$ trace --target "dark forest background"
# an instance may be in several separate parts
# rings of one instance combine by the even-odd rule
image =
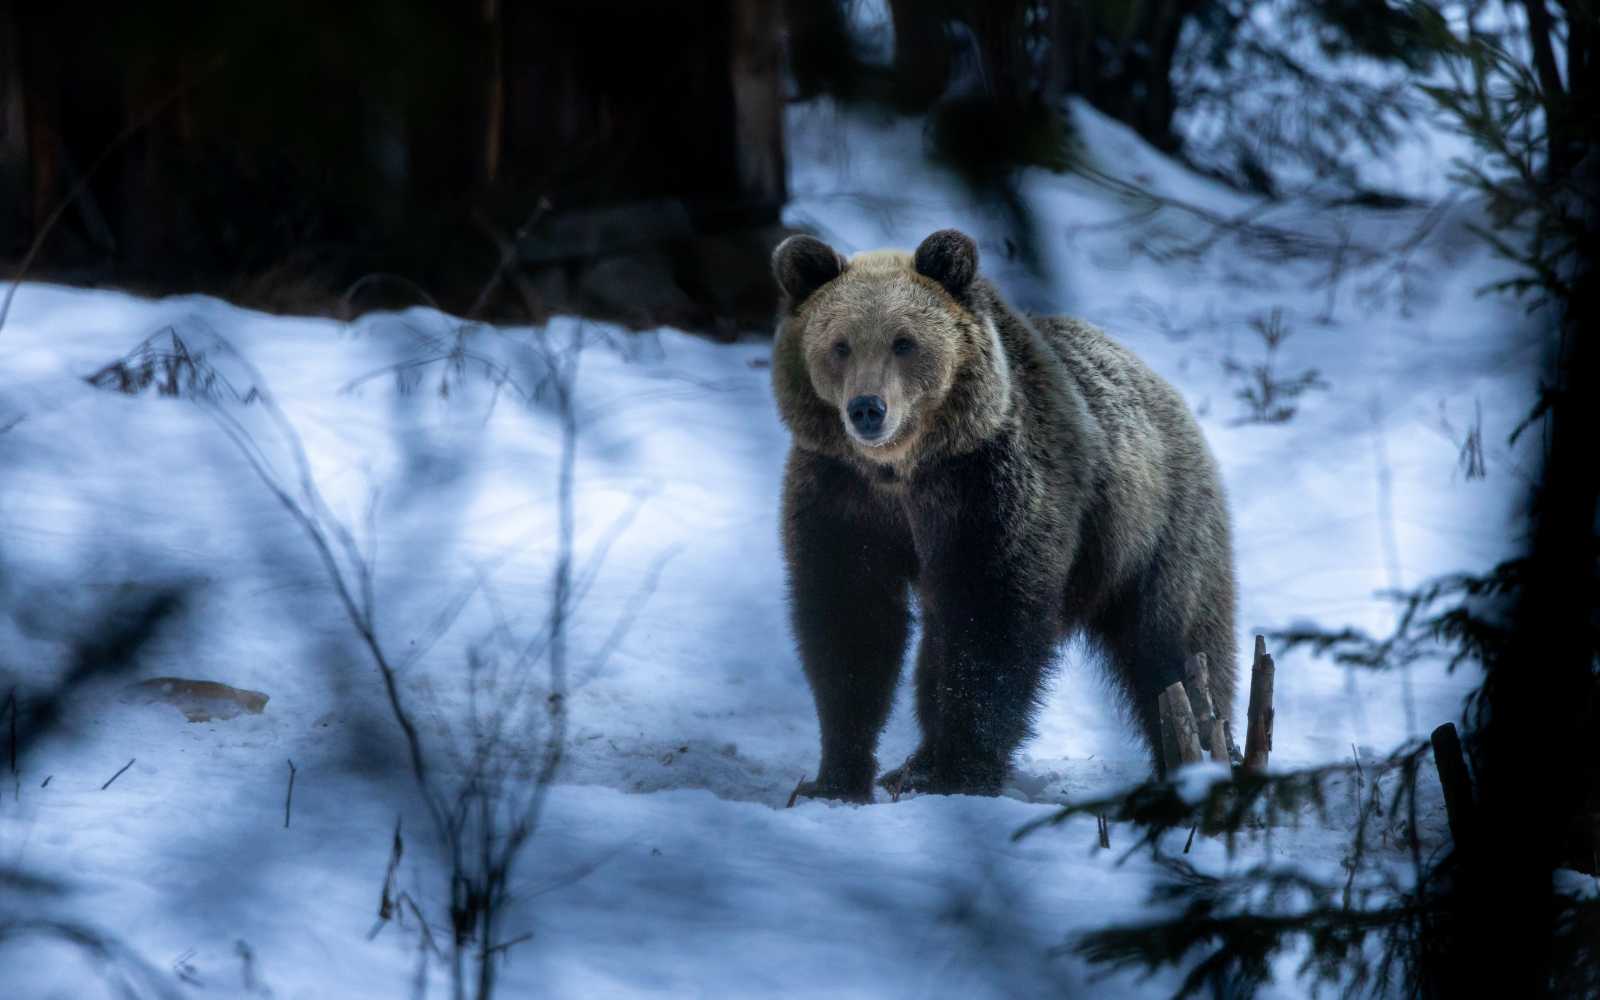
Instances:
[[[642,327],[668,323],[723,335],[768,327],[775,302],[763,259],[780,238],[785,191],[784,104],[822,94],[924,120],[927,149],[1004,205],[1007,174],[1020,165],[1067,166],[1063,98],[1077,94],[1167,152],[1264,196],[1314,182],[1325,198],[1393,198],[1363,186],[1354,165],[1396,139],[1419,105],[1410,77],[1438,54],[1439,41],[1412,11],[1389,3],[1220,0],[894,0],[887,4],[893,56],[878,59],[853,31],[848,0],[478,0],[208,5],[169,0],[134,5],[10,0],[0,5],[0,261],[43,278],[162,291],[207,291],[268,310],[330,312],[412,303],[422,289],[447,310],[499,318],[577,311]],[[511,242],[525,282],[483,289]],[[1026,245],[1025,208],[1013,205],[1021,244]],[[1278,103],[1239,100],[1251,91],[1275,93]],[[1186,143],[1176,121],[1185,114],[1196,123]]]

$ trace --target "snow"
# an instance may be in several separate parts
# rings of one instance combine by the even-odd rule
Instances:
[[[259,378],[294,426],[326,503],[375,562],[378,633],[399,660],[457,594],[471,595],[453,626],[401,679],[446,775],[482,691],[545,620],[555,549],[559,422],[547,396],[529,402],[472,366],[384,370],[461,342],[530,386],[547,372],[530,343],[585,339],[577,376],[576,575],[589,583],[571,624],[566,761],[515,881],[504,933],[503,996],[1027,996],[1076,992],[1101,973],[1052,947],[1107,922],[1148,918],[1153,865],[1114,824],[1109,852],[1085,818],[1012,842],[1011,833],[1063,801],[1111,791],[1145,776],[1144,755],[1092,663],[1070,647],[1008,794],[995,800],[917,796],[860,808],[786,798],[817,761],[816,719],[787,629],[775,509],[787,440],[771,401],[766,341],[718,345],[669,329],[638,336],[564,319],[544,331],[475,328],[425,308],[343,322],[267,316],[195,296],[162,299],[26,284],[0,339],[0,588],[12,613],[0,621],[0,665],[29,697],[62,676],[73,638],[113,600],[179,586],[184,608],[140,655],[135,673],[78,693],[58,730],[0,790],[0,868],[60,882],[57,891],[6,891],[0,916],[78,920],[120,938],[174,994],[390,997],[410,991],[420,952],[415,918],[370,937],[397,817],[407,845],[397,879],[446,940],[447,884],[381,687],[308,540],[200,404],[96,389],[82,379],[168,327],[246,388]],[[1391,263],[1351,267],[1329,284],[1327,259],[1255,252],[1228,237],[1200,256],[1164,253],[1209,231],[1181,209],[1135,220],[1140,204],[1081,175],[1023,174],[1021,188],[1038,210],[1049,281],[1008,258],[1001,223],[922,157],[919,127],[810,103],[791,111],[791,223],[811,226],[843,251],[915,243],[933,229],[956,225],[978,237],[987,270],[1022,303],[1088,317],[1132,347],[1190,398],[1222,466],[1235,518],[1242,650],[1254,632],[1306,620],[1386,630],[1396,610],[1376,592],[1504,557],[1526,459],[1502,444],[1526,407],[1538,345],[1518,304],[1476,292],[1507,271],[1466,228],[1481,217],[1470,200],[1449,205],[1410,255],[1407,290]],[[1406,675],[1354,675],[1298,652],[1278,655],[1274,767],[1375,756],[1456,716],[1474,677],[1421,663]],[[1227,218],[1258,206],[1156,154],[1126,130],[1080,105],[1073,109],[1081,150],[1097,170]],[[1277,312],[1290,332],[1274,362],[1284,375],[1314,368],[1331,388],[1304,394],[1287,424],[1245,424],[1225,360],[1257,364],[1266,348],[1249,324]],[[1199,837],[1189,859],[1211,872],[1272,857],[1337,870],[1355,807],[1341,805],[1243,844],[1237,858]],[[0,940],[6,996],[111,995],[97,964],[64,944]],[[1252,220],[1309,238],[1393,249],[1418,230],[1424,211],[1329,210],[1288,203]],[[213,680],[270,696],[263,712],[191,724],[176,707],[125,692],[135,677]],[[256,404],[221,403],[261,440],[272,469],[293,483],[292,459]],[[1481,408],[1487,477],[1466,479],[1457,452],[1475,407]],[[1171,992],[1180,972],[1094,981],[1105,997]],[[917,742],[905,690],[879,750],[888,765]],[[1423,833],[1437,845],[1443,816],[1429,791]],[[297,769],[291,826],[282,826],[289,759]],[[426,971],[435,996],[447,982],[437,960]],[[1298,996],[1289,956],[1278,992]]]

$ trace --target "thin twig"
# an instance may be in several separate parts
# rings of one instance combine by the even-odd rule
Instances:
[[[796,804],[807,776],[803,775],[797,783],[794,789],[789,797],[785,808],[793,808]]]
[[[445,957],[434,940],[431,930],[422,912],[408,892],[399,893],[398,902],[403,903],[409,908],[418,921],[422,939],[426,948],[442,961]]]
[[[13,779],[14,791],[14,799],[20,798],[20,780],[18,768],[17,701],[15,686],[9,693],[7,701],[7,709],[10,718],[9,729],[9,742],[10,768]]]
[[[108,789],[112,783],[132,766],[136,759],[131,757],[130,761],[117,771],[101,788],[102,791]]]
[[[481,211],[475,211],[472,219],[496,246],[498,257],[496,266],[466,314],[470,319],[479,316],[504,277],[518,265],[518,252],[514,242],[504,238]],[[516,235],[521,236],[542,220],[552,207],[548,199],[541,196],[534,210]],[[538,318],[530,308],[530,322],[538,323]]]
[[[368,940],[373,940],[385,924],[394,917],[396,909],[396,898],[394,892],[396,873],[403,855],[402,818],[397,816],[390,857],[386,870],[385,880],[381,890],[378,920],[368,935]]]
[[[533,938],[533,932],[527,932],[515,938],[488,947],[486,951],[489,955],[499,951],[505,951],[517,944],[525,942]]]
[[[0,920],[0,945],[9,945],[16,939],[31,936],[53,939],[75,947],[89,958],[112,994],[125,997],[144,996],[174,998],[179,996],[168,987],[167,974],[152,967],[131,947],[114,937],[107,936],[86,925],[46,918]]]
[[[288,829],[290,825],[292,805],[292,797],[297,770],[291,759],[287,759],[288,770],[289,768],[285,805],[284,829]]]
[[[371,574],[347,529],[332,514],[317,487],[300,438],[253,365],[225,339],[219,336],[216,341],[245,367],[252,377],[254,397],[277,429],[298,472],[304,507],[273,474],[259,446],[236,417],[218,405],[207,408],[248,462],[254,472],[295,521],[299,523],[315,549],[351,623],[379,671],[387,699],[406,740],[411,766],[426,805],[442,837],[447,833],[447,823],[422,749],[421,736],[401,700],[397,673],[379,641],[371,619],[355,595],[368,593],[371,584],[364,579]],[[330,529],[344,549],[356,579],[352,584],[329,538]]]
[[[357,292],[369,284],[380,282],[391,282],[402,285],[430,307],[438,311],[443,311],[435,299],[423,288],[415,282],[401,275],[384,272],[373,272],[362,276],[352,283],[340,297],[340,304],[346,316],[351,315],[351,304]]]

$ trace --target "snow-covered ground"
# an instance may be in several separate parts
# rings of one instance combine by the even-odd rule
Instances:
[[[200,297],[146,301],[115,293],[26,285],[0,336],[0,665],[26,700],[64,674],[73,639],[111,602],[173,586],[186,598],[126,676],[78,693],[59,731],[0,783],[0,868],[60,882],[54,890],[7,885],[0,918],[73,919],[117,937],[182,996],[391,997],[410,991],[420,949],[414,920],[371,937],[397,816],[408,835],[398,883],[433,921],[444,921],[448,893],[381,686],[308,540],[205,408],[188,401],[108,392],[82,379],[167,328],[224,370],[242,394],[258,376],[295,427],[322,495],[374,565],[377,632],[398,661],[460,593],[471,596],[445,637],[403,672],[401,688],[445,774],[473,698],[471,655],[489,661],[537,635],[547,612],[555,547],[559,423],[549,401],[518,398],[541,372],[533,338],[585,339],[577,375],[576,576],[587,586],[570,629],[569,735],[562,772],[516,877],[504,934],[503,996],[1031,996],[1078,993],[1096,970],[1050,949],[1079,931],[1145,914],[1151,862],[1096,849],[1093,823],[1076,821],[1013,844],[1011,833],[1058,803],[1139,780],[1145,759],[1092,665],[1070,648],[1009,795],[995,800],[919,796],[860,808],[786,799],[817,759],[815,715],[787,630],[775,513],[786,440],[771,398],[765,340],[722,347],[669,329],[638,337],[566,320],[540,331],[472,329],[428,309],[340,322],[263,316]],[[1504,556],[1522,467],[1503,442],[1527,405],[1537,344],[1517,303],[1475,293],[1506,270],[1470,232],[1470,201],[1438,213],[1257,205],[1173,164],[1086,107],[1075,110],[1083,157],[1106,178],[1028,173],[1021,184],[1037,210],[1046,279],[1012,261],[999,223],[924,158],[917,124],[863,120],[819,102],[793,110],[791,223],[812,227],[842,250],[914,245],[932,229],[958,225],[979,238],[986,269],[1025,304],[1089,317],[1136,350],[1192,400],[1224,471],[1236,523],[1242,649],[1253,632],[1307,620],[1385,630],[1395,610],[1375,592]],[[1278,657],[1275,766],[1375,755],[1456,716],[1472,678],[1421,665],[1410,676],[1360,675],[1297,653]],[[0,940],[0,996],[96,996],[105,966],[57,939]],[[1213,229],[1181,206],[1154,214],[1108,185],[1120,178],[1206,212],[1348,247],[1346,267],[1225,236],[1195,253]],[[1208,870],[1275,856],[1337,866],[1349,810],[1247,843],[1231,863],[1220,844],[1198,842],[1191,857]],[[127,689],[130,680],[166,676],[223,682],[270,696],[264,712],[199,722]],[[1289,330],[1273,361],[1279,375],[1321,374],[1287,424],[1240,423],[1245,369],[1268,357],[1258,326]],[[496,389],[478,367],[435,364],[385,372],[457,341],[504,366],[514,381]],[[255,404],[225,402],[287,483],[296,475]],[[879,753],[889,764],[915,745],[904,691]],[[1180,974],[1098,982],[1098,996],[1171,992]],[[1487,477],[1467,479],[1457,452],[1480,409]],[[289,759],[296,768],[292,826],[282,825]],[[1390,250],[1382,263],[1358,267],[1364,247]],[[1282,994],[1299,993],[1286,960]]]

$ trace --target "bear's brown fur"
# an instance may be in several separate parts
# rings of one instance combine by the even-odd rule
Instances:
[[[930,236],[913,255],[881,250],[846,260],[815,237],[790,237],[773,254],[774,273],[786,297],[774,350],[773,379],[780,413],[794,436],[786,473],[782,517],[795,634],[822,725],[822,762],[810,794],[861,801],[871,800],[877,739],[889,712],[910,632],[913,592],[923,632],[915,669],[922,744],[895,781],[932,792],[997,794],[1016,749],[1029,734],[1042,683],[1063,639],[1082,631],[1101,652],[1138,718],[1159,771],[1158,691],[1180,676],[1186,655],[1204,651],[1210,660],[1211,696],[1220,714],[1231,714],[1235,683],[1234,589],[1229,519],[1215,464],[1180,394],[1125,349],[1079,320],[1020,316],[977,271],[977,249],[966,235],[949,229]]]

